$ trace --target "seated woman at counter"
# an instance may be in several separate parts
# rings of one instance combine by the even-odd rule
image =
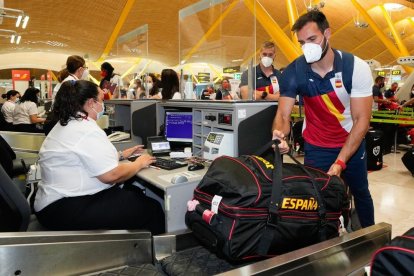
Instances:
[[[23,132],[42,132],[44,131],[36,127],[36,124],[45,122],[45,118],[38,117],[38,98],[41,90],[31,87],[29,87],[21,98],[19,103],[15,107],[13,114],[13,130]]]
[[[70,81],[63,83],[56,97],[52,112],[54,112],[59,121],[53,128],[46,138],[40,150],[39,154],[42,179],[39,183],[34,205],[36,215],[40,223],[51,230],[122,229],[145,229],[157,234],[164,232],[165,225],[163,210],[158,202],[133,189],[120,188],[117,184],[134,177],[138,171],[145,168],[155,161],[154,157],[143,154],[133,162],[118,162],[133,154],[142,152],[142,146],[136,146],[118,153],[107,137],[104,131],[96,124],[96,120],[104,113],[104,93],[98,86],[88,81],[79,80],[75,82]]]
[[[1,111],[3,115],[7,125],[5,126],[5,130],[12,130],[13,128],[13,115],[16,103],[19,99],[20,97],[20,93],[15,90],[11,90],[1,96],[7,100],[2,106]]]

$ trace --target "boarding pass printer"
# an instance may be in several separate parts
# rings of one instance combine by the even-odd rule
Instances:
[[[234,132],[210,132],[207,137],[204,144],[203,155],[204,159],[213,160],[218,157],[224,155],[235,157],[234,136]]]

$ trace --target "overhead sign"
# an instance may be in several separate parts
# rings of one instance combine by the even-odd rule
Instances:
[[[30,71],[28,70],[12,70],[12,80],[17,81],[29,81],[30,79]]]
[[[393,75],[401,75],[401,70],[392,70],[391,73]]]
[[[234,67],[229,67],[223,68],[223,73],[228,73],[232,74],[235,73],[240,72],[240,66],[232,66]]]
[[[201,83],[209,83],[210,81],[210,73],[203,72],[199,72],[197,78],[200,84]]]
[[[378,71],[377,74],[379,76],[385,77],[386,76],[386,72],[384,71]]]

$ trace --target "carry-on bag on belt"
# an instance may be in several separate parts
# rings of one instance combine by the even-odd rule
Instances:
[[[378,275],[391,275],[395,276],[400,275],[414,275],[414,227],[409,230],[401,236],[397,236],[384,246],[376,251],[373,256],[371,263],[371,275],[375,276]]]
[[[232,261],[248,260],[257,257],[269,257],[313,244],[338,236],[341,215],[348,216],[349,210],[349,202],[346,186],[340,178],[335,176],[330,176],[320,170],[304,166],[291,156],[297,164],[282,164],[281,153],[276,145],[274,165],[261,157],[252,155],[246,155],[236,158],[225,156],[220,157],[214,160],[206,174],[194,191],[194,200],[189,202],[189,210],[186,214],[186,223],[203,245],[219,256]],[[268,143],[267,150],[272,145]]]

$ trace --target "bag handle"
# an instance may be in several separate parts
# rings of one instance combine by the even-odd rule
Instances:
[[[258,247],[259,254],[265,255],[268,251],[272,241],[273,240],[274,230],[277,227],[279,206],[282,194],[282,167],[283,163],[282,156],[279,149],[280,140],[276,139],[269,142],[260,149],[263,153],[274,144],[274,162],[273,181],[269,207],[269,215],[267,225]],[[316,199],[318,206],[318,215],[320,220],[319,235],[321,240],[326,240],[326,231],[325,227],[326,223],[326,209],[323,203],[322,197],[315,180],[311,173],[306,168],[306,167],[290,154],[287,155],[309,176],[316,195]]]

